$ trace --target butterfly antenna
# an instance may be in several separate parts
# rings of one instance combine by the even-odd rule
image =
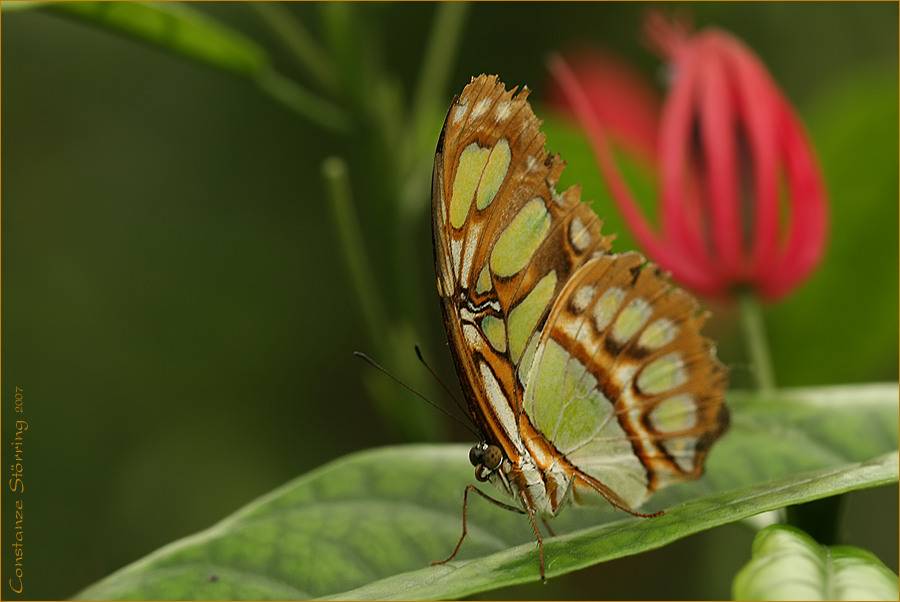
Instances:
[[[441,406],[429,399],[393,374],[364,353],[355,350],[353,353],[358,358],[362,359],[406,389],[433,407],[440,411],[466,428],[478,437],[481,437],[471,426],[464,421]],[[446,386],[438,378],[438,382],[447,390]],[[416,346],[417,354],[421,360],[421,355]],[[434,374],[429,365],[425,364],[432,373]]]
[[[420,362],[422,363],[432,376],[439,384],[458,408],[465,412],[466,408],[461,403],[451,390],[431,366],[425,359],[418,345],[415,345],[415,352]]]

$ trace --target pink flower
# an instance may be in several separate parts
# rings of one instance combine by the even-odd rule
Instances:
[[[632,232],[650,257],[685,285],[707,296],[731,296],[738,287],[751,287],[769,301],[791,292],[818,264],[824,252],[828,223],[825,191],[813,153],[797,116],[758,58],[744,44],[724,31],[710,29],[691,35],[683,24],[669,23],[659,14],[651,14],[645,26],[648,39],[669,62],[669,89],[658,116],[645,88],[603,56],[581,53],[569,59],[554,57],[549,66],[558,88],[555,92],[556,104],[574,115],[588,134],[610,192]],[[660,180],[660,233],[653,229],[639,209],[614,161],[609,138],[626,145],[655,164]]]

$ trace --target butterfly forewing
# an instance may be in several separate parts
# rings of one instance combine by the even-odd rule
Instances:
[[[601,235],[601,222],[573,187],[558,195],[555,188],[565,163],[544,151],[545,138],[526,99],[528,90],[508,92],[496,77],[481,76],[472,80],[450,107],[436,152],[433,185],[433,224],[437,280],[451,350],[471,413],[487,444],[499,446],[504,459],[491,479],[528,510],[554,514],[564,502],[604,498],[626,507],[639,505],[652,491],[672,481],[699,476],[708,448],[728,427],[722,399],[727,378],[710,342],[698,334],[705,319],[691,296],[671,286],[666,277],[636,253],[609,255],[610,239]]]

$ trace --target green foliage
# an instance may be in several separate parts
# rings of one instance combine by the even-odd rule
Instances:
[[[871,553],[853,546],[822,546],[798,528],[785,525],[773,525],[758,532],[753,543],[753,557],[746,567],[739,572],[734,581],[734,600],[897,600],[900,595],[898,588],[898,577]]]
[[[44,8],[106,28],[137,41],[146,43],[181,56],[186,59],[245,76],[253,76],[262,72],[268,65],[264,50],[242,34],[192,9],[184,3],[83,1],[79,2],[5,2],[2,10],[31,8]]]
[[[265,50],[250,39],[224,24],[209,18],[181,2],[109,2],[88,0],[77,2],[42,2],[37,4],[67,17],[76,18],[193,61],[251,79],[261,90],[301,115],[337,132],[344,133],[349,129],[348,117],[334,105],[273,70]]]
[[[771,308],[769,327],[774,358],[783,385],[827,384],[874,378],[897,367],[898,305],[900,301],[897,274],[900,269],[897,253],[884,251],[898,246],[898,204],[884,202],[899,196],[897,168],[898,94],[897,78],[890,68],[874,65],[847,75],[821,94],[809,112],[808,127],[819,156],[831,201],[831,234],[824,263],[806,285],[784,303]],[[843,353],[808,352],[827,346],[852,352]]]
[[[535,545],[527,521],[521,516],[473,499],[468,516],[469,533],[458,558],[444,566],[428,566],[429,561],[443,558],[452,548],[460,531],[460,495],[471,474],[464,447],[423,445],[376,449],[340,459],[273,492],[205,532],[173,544],[115,574],[79,594],[79,599],[261,599],[331,597],[338,599],[395,599],[456,598],[504,586],[539,580]],[[690,534],[779,508],[854,490],[896,482],[898,476],[897,389],[895,385],[781,392],[770,400],[736,392],[728,401],[733,413],[733,428],[713,451],[705,479],[665,490],[652,499],[648,509],[666,508],[663,516],[642,520],[605,506],[592,509],[567,509],[553,524],[559,536],[546,539],[544,550],[548,577],[559,576],[597,563],[658,548]]]

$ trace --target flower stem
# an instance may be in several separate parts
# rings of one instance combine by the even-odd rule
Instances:
[[[423,59],[411,108],[411,139],[407,141],[407,150],[403,167],[409,170],[412,161],[419,152],[423,131],[434,117],[434,109],[441,106],[441,99],[445,97],[445,87],[464,32],[465,19],[469,9],[468,2],[448,2],[435,4],[435,14]]]
[[[331,203],[336,226],[353,287],[360,306],[370,341],[383,353],[382,336],[385,320],[381,305],[381,301],[362,242],[362,230],[354,208],[346,164],[342,158],[332,156],[323,162],[322,173]]]
[[[738,292],[739,303],[742,325],[750,359],[756,380],[757,390],[761,393],[770,393],[775,390],[775,382],[768,342],[761,306],[757,297],[751,289],[745,289]]]
[[[317,96],[290,79],[285,77],[273,70],[269,69],[262,72],[256,77],[256,83],[263,92],[292,110],[320,126],[327,128],[339,134],[346,134],[351,132],[350,118],[340,108],[328,101]]]
[[[299,64],[315,77],[319,84],[335,95],[339,90],[339,83],[335,74],[335,68],[328,55],[302,23],[281,2],[253,2],[248,5],[257,12],[266,23],[279,37],[284,44],[288,47]]]

